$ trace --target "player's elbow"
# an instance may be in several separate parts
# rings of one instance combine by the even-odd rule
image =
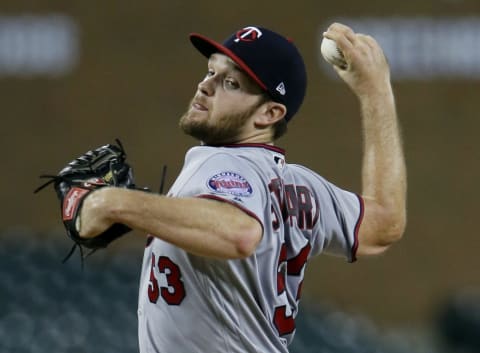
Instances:
[[[378,231],[378,235],[377,239],[379,247],[385,249],[385,250],[402,239],[405,232],[406,226],[406,216],[402,213],[395,213],[390,215],[384,220],[383,225]]]
[[[382,244],[382,245],[387,246],[393,245],[402,239],[405,231],[406,225],[406,223],[399,220],[400,221],[393,222],[390,224],[388,228],[384,230],[382,236],[380,237]]]
[[[246,258],[252,255],[255,251],[262,237],[263,230],[261,226],[257,220],[252,219],[251,221],[239,230],[235,238],[235,258]]]
[[[402,239],[405,232],[407,222],[406,217],[406,210],[404,207],[400,209],[395,209],[390,212],[390,215],[387,230],[388,237],[387,238],[391,244],[395,243]]]
[[[365,217],[360,228],[359,239],[359,246],[357,251],[357,255],[375,255],[383,253],[394,244],[401,240],[405,232],[406,226],[406,212],[380,207],[377,203],[367,202],[365,210]]]

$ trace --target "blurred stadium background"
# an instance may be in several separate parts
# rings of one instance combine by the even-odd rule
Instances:
[[[71,247],[58,222],[58,205],[53,192],[31,193],[39,184],[38,174],[56,172],[65,162],[88,149],[120,138],[127,150],[139,184],[157,188],[163,164],[169,165],[167,184],[172,182],[182,165],[185,151],[195,142],[177,130],[177,122],[205,71],[205,60],[189,45],[188,32],[199,32],[220,40],[241,26],[253,24],[267,26],[293,38],[303,53],[309,73],[309,87],[305,104],[290,126],[290,131],[278,144],[286,149],[288,161],[304,164],[343,187],[359,191],[361,146],[360,122],[356,100],[344,85],[337,80],[318,54],[322,32],[332,21],[342,21],[356,30],[373,34],[384,47],[392,67],[392,76],[404,135],[409,175],[409,222],[405,238],[383,256],[360,260],[354,265],[326,256],[311,260],[307,273],[297,335],[292,347],[292,353],[322,352],[435,353],[480,352],[480,280],[477,261],[480,244],[476,227],[480,152],[478,141],[480,76],[480,3],[476,0],[450,0],[403,2],[387,0],[377,4],[349,0],[325,4],[314,0],[292,1],[124,1],[80,2],[17,0],[2,0],[0,7],[0,98],[2,122],[0,148],[5,156],[0,179],[0,352],[72,352],[137,352],[136,296],[144,239],[141,234],[131,234],[109,248],[88,259],[82,272],[78,255],[62,266],[61,261]]]

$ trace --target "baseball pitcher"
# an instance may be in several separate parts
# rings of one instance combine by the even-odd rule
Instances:
[[[85,242],[119,230],[123,234],[133,228],[148,234],[141,275],[138,303],[138,331],[140,353],[205,353],[286,352],[293,338],[306,266],[311,258],[320,254],[338,255],[353,263],[359,256],[379,254],[402,237],[406,222],[406,172],[388,64],[381,48],[371,36],[357,33],[345,25],[334,22],[323,35],[339,46],[345,65],[333,68],[359,99],[363,129],[362,191],[358,193],[343,190],[306,167],[288,163],[283,149],[273,144],[282,135],[302,104],[307,87],[307,75],[302,57],[295,45],[282,35],[263,27],[248,26],[236,31],[221,44],[200,34],[190,34],[191,43],[207,60],[206,72],[180,122],[181,130],[200,140],[200,145],[192,148],[186,154],[184,166],[166,196],[136,189],[127,166],[119,167],[118,147],[111,161],[112,146],[103,147],[71,163],[55,185],[64,206],[63,217],[69,234]],[[91,175],[92,166],[106,165],[99,175]],[[78,165],[89,173],[87,178],[78,177]],[[311,149],[315,150],[315,141],[309,141]],[[72,186],[70,180],[81,178]]]

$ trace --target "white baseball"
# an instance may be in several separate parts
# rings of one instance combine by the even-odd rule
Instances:
[[[347,66],[344,56],[337,46],[335,41],[324,37],[321,44],[321,53],[325,60],[329,63],[333,65],[337,66],[341,68],[346,68]]]

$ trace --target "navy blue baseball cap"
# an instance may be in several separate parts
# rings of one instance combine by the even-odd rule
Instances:
[[[274,101],[284,104],[287,109],[285,118],[288,122],[299,109],[305,97],[307,82],[307,78],[305,66],[302,56],[292,41],[273,31],[262,27],[250,26],[242,28],[233,34],[221,44],[198,33],[189,34],[192,43],[207,59],[214,53],[222,53],[230,58],[267,93]]]

